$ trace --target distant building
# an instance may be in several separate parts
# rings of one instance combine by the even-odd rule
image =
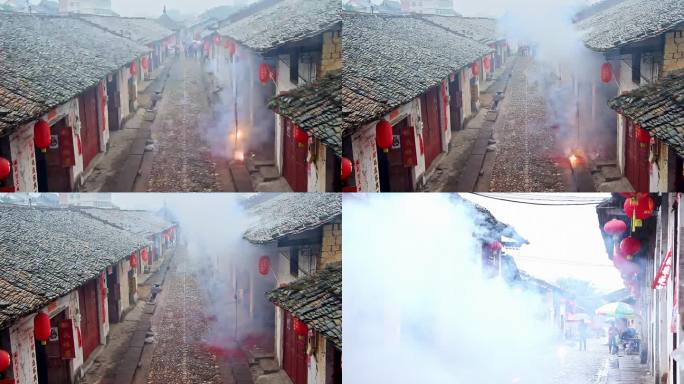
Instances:
[[[455,15],[456,13],[453,8],[453,0],[401,0],[401,7],[403,12],[440,15]]]
[[[118,208],[112,201],[112,193],[71,193],[69,194],[59,194],[59,204],[65,206],[93,207],[96,208]]]
[[[111,0],[59,0],[59,9],[60,13],[73,13],[88,14],[103,15],[107,16],[116,15],[112,10],[111,5]]]

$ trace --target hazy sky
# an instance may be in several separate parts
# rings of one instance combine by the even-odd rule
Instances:
[[[169,10],[174,9],[187,14],[199,14],[208,9],[216,6],[225,5],[230,5],[238,3],[247,3],[253,1],[245,0],[143,0],[112,0],[112,9],[123,16],[160,16],[165,4]]]
[[[592,281],[596,287],[607,292],[623,288],[621,276],[607,256],[601,235],[594,205],[582,206],[537,206],[500,201],[469,194],[461,195],[487,208],[500,220],[515,227],[518,232],[531,243],[522,248],[516,262],[520,268],[537,277],[553,282],[562,277],[571,277]],[[581,194],[582,199],[592,195],[599,200],[609,198],[610,194]],[[535,199],[549,194],[534,194]],[[552,194],[551,198],[558,199],[560,194]],[[570,198],[577,196],[572,194],[563,194]]]

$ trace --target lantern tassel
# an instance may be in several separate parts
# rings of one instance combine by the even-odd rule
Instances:
[[[383,149],[384,154],[385,153],[388,153],[389,151],[389,149]]]

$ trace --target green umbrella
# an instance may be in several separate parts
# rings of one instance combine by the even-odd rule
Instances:
[[[634,309],[631,305],[621,302],[612,303],[606,304],[598,308],[595,312],[597,315],[608,316],[618,318],[634,317],[635,313]]]

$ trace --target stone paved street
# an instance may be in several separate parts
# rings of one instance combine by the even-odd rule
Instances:
[[[546,103],[541,91],[541,85],[532,79],[532,74],[540,72],[540,68],[531,57],[520,57],[512,73],[512,78],[495,127],[494,137],[497,141],[497,150],[490,185],[490,191],[495,192],[507,191],[540,192],[564,191],[568,189],[564,184],[559,165],[553,161],[554,153],[554,134],[548,126],[546,116]]]
[[[549,384],[600,384],[601,372],[609,355],[607,347],[604,345],[605,339],[590,339],[587,343],[587,351],[579,351],[577,343],[571,343],[559,345],[557,349],[557,353],[560,358],[560,364],[555,371],[555,375],[550,378]]]
[[[206,141],[203,129],[211,124],[211,115],[199,61],[188,59],[180,59],[171,70],[164,95],[159,105],[156,119],[152,127],[152,137],[157,143],[146,185],[146,191],[208,192],[224,190],[225,180],[219,180],[221,177],[211,153],[209,145]]]

